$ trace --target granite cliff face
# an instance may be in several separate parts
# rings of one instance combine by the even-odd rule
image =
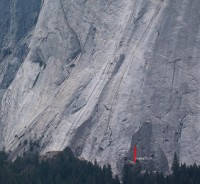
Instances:
[[[137,145],[139,159],[146,168],[167,172],[172,162],[174,152],[178,153],[181,162],[186,162],[187,164],[200,163],[200,96],[200,11],[200,0],[194,0],[55,0],[8,0],[1,0],[0,5],[0,69],[0,96],[1,104],[0,133],[1,147],[11,152],[11,158],[29,149],[30,144],[37,143],[34,149],[39,150],[41,154],[51,151],[59,151],[70,145],[76,155],[92,161],[96,159],[99,164],[110,163],[115,173],[120,172],[125,158],[132,159],[132,146]],[[26,140],[31,143],[26,144]]]

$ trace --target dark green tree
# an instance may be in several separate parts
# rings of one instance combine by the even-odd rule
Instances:
[[[174,153],[173,163],[172,164],[172,168],[171,168],[173,172],[173,182],[174,184],[178,184],[180,180],[180,175],[179,168],[180,170],[179,165],[180,167],[179,159],[176,153]]]
[[[178,157],[176,153],[174,153],[173,163],[172,164],[172,168],[171,168],[174,174],[175,173],[179,171],[179,165],[180,165]]]

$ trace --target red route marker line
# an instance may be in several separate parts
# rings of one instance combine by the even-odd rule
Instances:
[[[137,154],[137,150],[136,146],[134,146],[133,153],[133,162],[136,163]]]

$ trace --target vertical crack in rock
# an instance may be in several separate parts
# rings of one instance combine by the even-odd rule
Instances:
[[[173,64],[173,69],[172,82],[172,90],[174,90],[174,83],[176,71],[176,68],[177,62],[181,61],[181,59],[177,59],[172,62]]]
[[[70,42],[71,48],[70,47],[71,52],[70,56],[67,58],[66,62],[67,64],[77,57],[81,52],[81,45],[78,37],[76,33],[70,25],[68,20],[67,17],[66,13],[64,9],[62,0],[59,0],[59,1],[61,5],[62,10],[67,24],[69,28],[72,35],[70,38]]]

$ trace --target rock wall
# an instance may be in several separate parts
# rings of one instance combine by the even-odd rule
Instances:
[[[186,162],[187,164],[200,163],[199,88],[200,77],[199,50],[200,2],[196,0],[76,0],[57,0],[31,1],[17,0],[2,2],[3,9],[2,14],[6,13],[7,19],[0,18],[1,62],[1,137],[2,147],[11,152],[11,158],[28,150],[35,140],[39,145],[36,149],[42,154],[51,151],[63,150],[67,145],[72,148],[76,155],[92,161],[96,160],[101,165],[110,163],[115,173],[120,172],[125,158],[132,159],[132,147],[137,144],[138,157],[146,168],[168,172],[172,161],[174,152],[178,153],[181,162]]]

